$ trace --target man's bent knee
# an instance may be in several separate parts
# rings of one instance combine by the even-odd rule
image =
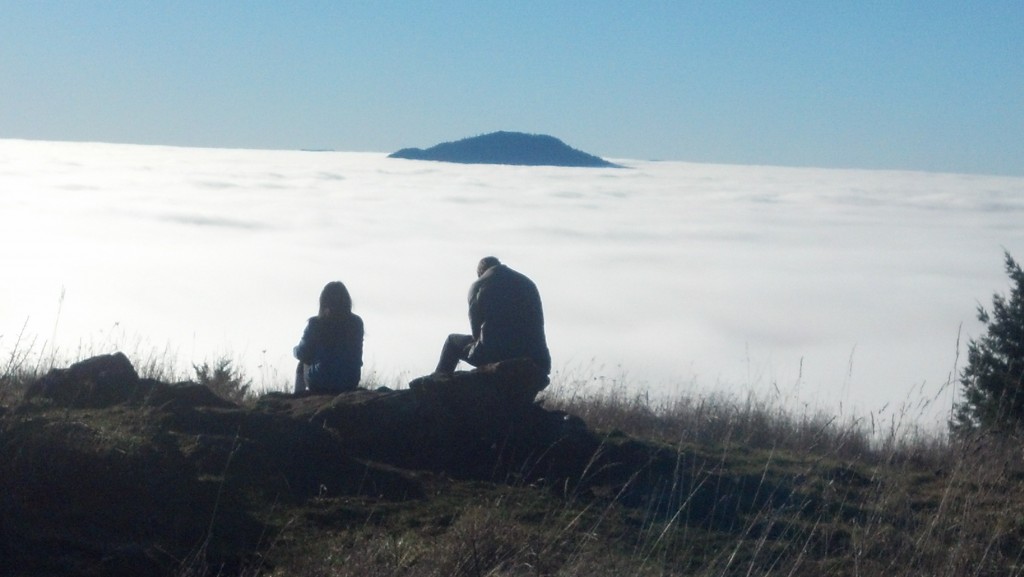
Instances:
[[[454,372],[460,360],[467,360],[468,352],[474,340],[471,335],[452,334],[446,339],[436,371],[439,372],[449,373]]]

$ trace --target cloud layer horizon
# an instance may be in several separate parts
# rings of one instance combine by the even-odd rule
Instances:
[[[290,353],[326,281],[345,281],[367,326],[363,373],[393,387],[432,370],[445,335],[468,330],[464,298],[479,257],[492,254],[534,279],[542,292],[556,379],[602,387],[614,382],[664,395],[692,388],[783,395],[787,401],[872,411],[925,396],[948,409],[954,392],[951,381],[967,339],[980,333],[974,309],[1009,287],[1002,266],[1004,249],[1024,259],[1024,178],[910,172],[740,166],[619,160],[627,169],[586,169],[452,164],[392,159],[373,153],[237,150],[0,140],[0,239],[8,276],[0,286],[0,354],[31,342],[66,356],[133,348],[161,349],[186,367],[224,355],[237,359],[258,387],[286,387],[294,364]]]

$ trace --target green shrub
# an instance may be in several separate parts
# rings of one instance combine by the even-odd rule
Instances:
[[[956,406],[953,420],[950,425],[954,433],[961,434],[982,430],[1017,436],[1024,431],[1024,272],[1007,251],[1005,255],[1005,269],[1013,284],[1008,298],[998,294],[994,294],[991,314],[979,304],[978,319],[987,326],[984,336],[968,341],[968,362],[959,379],[963,389],[963,398]]]
[[[223,398],[236,403],[242,404],[252,397],[251,386],[251,379],[246,378],[244,371],[233,369],[231,359],[221,358],[212,366],[205,362],[200,365],[193,364],[196,382],[209,388],[215,393]]]

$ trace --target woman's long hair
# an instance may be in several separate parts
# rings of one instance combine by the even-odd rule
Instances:
[[[323,289],[320,296],[319,305],[319,316],[323,318],[332,317],[340,318],[351,314],[352,308],[352,301],[349,292],[343,283],[339,281],[328,282]]]

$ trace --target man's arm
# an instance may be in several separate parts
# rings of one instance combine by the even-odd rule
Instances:
[[[481,288],[475,282],[470,292],[469,299],[469,317],[472,335],[475,341],[480,339],[481,327],[484,321],[481,299]]]

